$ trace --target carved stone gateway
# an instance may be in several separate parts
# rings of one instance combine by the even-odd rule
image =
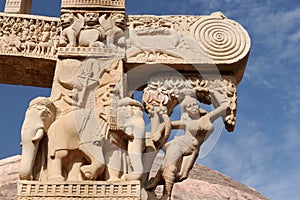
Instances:
[[[19,175],[18,199],[42,199],[140,199],[144,200],[171,199],[173,185],[186,179],[199,154],[200,146],[214,131],[213,122],[221,116],[228,132],[233,132],[236,123],[237,101],[237,85],[242,79],[250,49],[250,38],[242,26],[218,12],[207,16],[125,16],[125,0],[62,0],[61,19],[24,15],[0,14],[0,56],[11,56],[10,60],[27,59],[49,61],[56,65],[50,97],[39,97],[31,101],[25,115],[21,133],[22,141],[22,156]],[[164,158],[160,168],[155,174],[150,173],[153,162],[159,151],[164,151]],[[176,105],[181,107],[180,120],[172,121],[170,117]],[[154,191],[158,185],[163,185],[163,195],[159,198]],[[141,102],[133,98],[136,90],[143,91]],[[211,105],[215,108],[208,112],[201,108],[199,103]],[[172,139],[177,129],[183,130],[183,134]],[[146,129],[146,121],[150,121],[150,130]],[[149,116],[144,118],[144,112]]]

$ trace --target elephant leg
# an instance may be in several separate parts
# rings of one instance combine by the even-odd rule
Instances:
[[[130,163],[132,167],[133,171],[126,175],[126,180],[140,180],[142,176],[144,171],[143,160],[143,153],[145,146],[143,139],[138,138],[134,138],[133,141],[129,141],[128,144],[128,154],[130,159]]]
[[[84,179],[93,180],[94,180],[103,173],[105,169],[105,165],[103,155],[102,149],[92,144],[86,144],[80,146],[80,150],[85,154],[90,161],[90,164],[81,166],[80,169],[84,177]],[[94,153],[98,155],[98,157],[94,157],[97,156],[92,154],[91,153],[88,149],[89,149],[96,152]],[[90,146],[87,150],[86,145],[90,145]],[[92,148],[95,148],[95,150],[92,150]]]
[[[68,171],[68,176],[67,180],[70,181],[82,181],[83,179],[81,175],[80,167],[82,166],[83,162],[84,162],[82,153],[78,153],[76,152],[69,158],[68,162],[70,162],[70,165]]]
[[[65,179],[62,174],[62,159],[66,157],[68,154],[68,150],[58,150],[60,151],[56,151],[54,157],[48,157],[48,168],[47,166],[48,174],[48,180],[53,181],[65,181]]]
[[[108,142],[109,143],[103,146],[106,146],[105,151],[105,162],[107,165],[106,171],[104,179],[106,181],[118,181],[122,180],[121,178],[124,171],[122,170],[123,158],[121,150],[116,146]]]

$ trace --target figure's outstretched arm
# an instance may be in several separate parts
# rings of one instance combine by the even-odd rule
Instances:
[[[224,95],[224,91],[221,89],[220,89],[212,92],[212,103],[215,108],[215,110],[214,110],[209,113],[210,119],[212,122],[216,120],[217,118],[221,116],[225,116],[226,114],[226,110],[228,109],[229,105],[225,93]]]
[[[171,123],[172,129],[185,129],[185,124],[181,121],[183,120],[179,120],[175,121],[172,121]]]
[[[228,104],[226,103],[224,103],[222,104],[214,110],[209,113],[210,119],[212,122],[216,120],[217,118],[221,116],[225,116],[226,115],[226,111],[228,107]]]

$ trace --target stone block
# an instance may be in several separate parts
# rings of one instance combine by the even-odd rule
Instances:
[[[28,14],[30,14],[32,5],[32,0],[7,0],[6,3],[5,8],[5,12],[10,13]]]

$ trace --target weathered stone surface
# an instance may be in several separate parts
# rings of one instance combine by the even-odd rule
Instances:
[[[0,55],[0,83],[7,84],[14,84],[19,85],[32,86],[50,88],[52,84],[55,68],[56,62],[51,60],[38,59],[32,58],[21,57],[9,56],[4,56]]]
[[[1,176],[0,183],[0,200],[13,200],[17,199],[17,187],[18,171],[20,163],[21,156],[17,154],[17,156],[10,157],[2,160],[0,160],[0,178]]]
[[[190,173],[189,179],[181,183],[175,184],[173,195],[174,200],[188,199],[192,200],[196,199],[211,200],[225,200],[229,199],[244,200],[268,200],[268,199],[255,190],[235,181],[219,172],[210,169],[201,165],[196,164]],[[18,170],[21,156],[17,155],[6,159],[0,160],[0,200],[16,200],[17,188]]]
[[[180,183],[176,184],[174,189],[173,196],[172,195],[173,200],[190,199],[213,200],[229,200],[227,199],[234,200],[257,200],[268,199],[266,198],[260,198],[256,196],[242,191],[237,189],[237,188],[228,187],[218,184],[213,184],[205,181],[192,179],[188,179],[182,183]]]

